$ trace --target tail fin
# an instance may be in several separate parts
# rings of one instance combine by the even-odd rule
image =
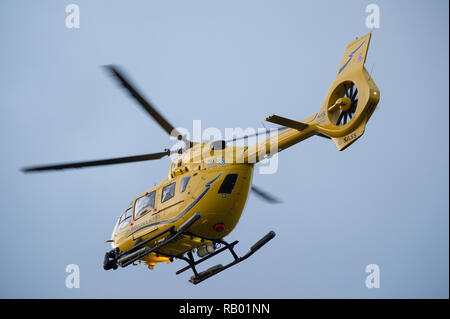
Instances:
[[[316,115],[314,122],[317,135],[321,134],[330,137],[335,144],[338,150],[343,150],[352,144],[364,134],[366,124],[378,104],[380,97],[380,91],[364,66],[371,37],[371,32],[364,36],[349,43],[346,49],[334,80],[319,111]]]
[[[347,47],[343,57],[337,74],[335,80],[340,77],[348,74],[354,71],[359,71],[363,68],[366,58],[368,49],[370,42],[371,37],[371,33],[369,33],[364,36],[349,43]]]
[[[352,144],[364,134],[366,124],[373,112],[380,99],[380,93],[378,88],[367,71],[364,66],[371,38],[371,32],[364,36],[349,43],[342,59],[340,66],[317,117],[318,131],[332,138],[338,150],[343,150]],[[325,120],[320,119],[320,114],[325,114]]]

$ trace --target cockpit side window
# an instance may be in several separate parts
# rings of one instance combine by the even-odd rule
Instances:
[[[174,196],[175,192],[175,183],[173,183],[166,186],[162,189],[161,203],[162,203],[170,199]]]
[[[218,193],[223,194],[231,194],[236,183],[236,182],[238,175],[236,174],[228,174],[225,178],[222,184],[219,189]]]
[[[185,191],[191,177],[189,176],[185,177],[184,177],[181,182],[180,191],[181,193]]]
[[[155,205],[155,197],[156,191],[154,191],[150,193],[143,196],[139,198],[135,201],[134,210],[134,220],[136,220],[148,213],[150,211],[154,209]]]

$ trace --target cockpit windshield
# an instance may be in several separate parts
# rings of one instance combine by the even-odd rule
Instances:
[[[119,218],[117,225],[114,230],[114,232],[122,229],[131,223],[132,207],[132,203],[130,203],[130,204],[127,208],[121,215]]]
[[[132,209],[130,206],[122,215],[119,221],[118,231],[119,230],[123,228],[129,224],[131,223],[131,219]]]

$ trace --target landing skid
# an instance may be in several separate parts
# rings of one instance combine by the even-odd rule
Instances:
[[[186,261],[189,265],[181,269],[176,272],[177,275],[191,268],[194,274],[189,281],[194,284],[197,284],[239,263],[248,258],[258,250],[269,241],[275,237],[275,231],[271,231],[263,237],[256,243],[251,247],[249,252],[242,257],[238,257],[234,250],[234,246],[239,242],[235,241],[230,244],[222,240],[216,241],[221,244],[225,246],[221,248],[213,253],[195,261],[193,256],[191,252],[186,253],[188,257],[177,257]],[[214,266],[202,272],[198,273],[195,266],[210,258],[226,250],[229,250],[235,260],[229,263],[224,266],[220,264]]]

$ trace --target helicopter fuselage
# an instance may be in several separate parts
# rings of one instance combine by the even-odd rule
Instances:
[[[227,163],[225,153],[221,151],[208,151],[207,153],[203,152],[201,157],[193,155],[185,154],[174,159],[169,170],[169,176],[158,185],[137,196],[130,204],[119,219],[113,233],[112,246],[123,251],[130,249],[138,239],[145,240],[154,234],[173,226],[177,228],[196,213],[201,212],[201,220],[189,229],[192,234],[199,237],[209,239],[220,239],[227,235],[235,228],[242,214],[250,189],[253,173],[254,163]],[[164,248],[163,255],[179,255],[205,244],[199,241],[182,239]],[[149,256],[144,262],[156,261],[155,256]],[[240,147],[229,148],[238,152]],[[167,261],[159,257],[157,261]]]

